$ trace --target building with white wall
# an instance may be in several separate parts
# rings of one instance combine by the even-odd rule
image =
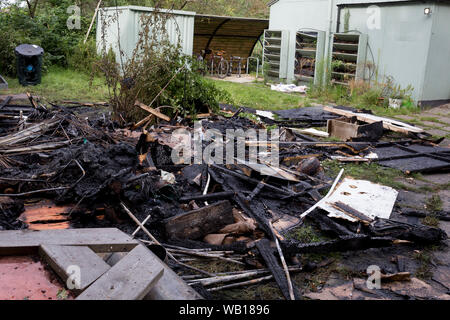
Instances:
[[[425,106],[450,101],[450,1],[372,0],[275,0],[270,3],[270,17],[269,30],[281,31],[285,40],[281,45],[280,63],[275,63],[275,68],[280,67],[279,77],[289,82],[299,78],[298,71],[300,61],[304,62],[307,68],[311,68],[310,74],[300,74],[302,78],[312,77],[314,72],[308,63],[308,34],[318,39],[310,42],[318,45],[317,51],[323,52],[309,54],[311,62],[317,66],[319,58],[330,61],[335,66],[344,61],[350,68],[353,63],[356,70],[347,74],[346,71],[333,72],[333,77],[337,77],[337,82],[345,82],[353,78],[382,82],[390,77],[404,89],[409,85],[413,87],[412,99]],[[355,35],[355,39],[346,41],[344,33]]]

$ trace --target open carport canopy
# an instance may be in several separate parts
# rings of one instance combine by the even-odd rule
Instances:
[[[227,17],[204,15],[196,15],[194,29],[194,46],[193,50],[194,54],[201,54],[202,50],[210,49],[214,52],[221,50],[226,51],[226,57],[237,56],[245,59],[251,55],[256,44],[264,31],[269,25],[269,20],[265,19],[247,18]]]

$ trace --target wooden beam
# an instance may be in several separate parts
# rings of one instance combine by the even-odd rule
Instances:
[[[230,202],[226,200],[203,208],[185,213],[166,220],[166,226],[165,224],[166,231],[171,237],[175,237],[181,239],[191,239],[193,240],[202,238],[208,234],[213,233],[218,231],[227,225],[235,223]]]
[[[76,229],[31,231],[33,230],[3,231],[0,232],[0,256],[5,255],[15,255],[26,254],[36,252],[41,245],[85,246],[89,247],[95,252],[128,252],[137,246],[138,242],[116,228],[102,228],[100,229]]]
[[[171,118],[152,108],[136,100],[135,105],[146,111],[159,118],[168,122],[170,122]]]
[[[99,0],[99,1],[96,8],[91,22],[89,28],[87,32],[83,43],[86,44],[87,41],[92,28],[95,21],[95,19],[99,10],[100,6],[102,2],[102,0]]]
[[[142,245],[139,245],[129,253],[113,267],[102,276],[80,295],[75,300],[142,300],[150,291],[163,275],[165,269],[155,259],[154,255],[150,254],[149,250]]]
[[[286,277],[283,268],[279,264],[277,259],[274,254],[274,250],[271,246],[270,240],[264,239],[257,242],[256,246],[261,255],[266,263],[267,267],[272,273],[280,289],[284,296],[287,300],[291,299],[291,292],[296,300],[300,298],[298,290],[295,286],[292,289],[292,293],[290,290],[288,281]]]
[[[79,267],[80,282],[77,284],[76,291],[83,291],[101,276],[110,269],[109,265],[88,247],[78,246],[42,245],[39,249],[39,253],[43,260],[47,262],[63,281],[66,282],[71,275],[72,270],[70,268],[74,266]]]
[[[0,103],[0,110],[4,108],[12,99],[12,96],[8,96],[4,101]]]

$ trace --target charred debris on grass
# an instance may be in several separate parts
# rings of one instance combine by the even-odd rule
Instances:
[[[64,215],[71,228],[116,227],[148,244],[153,242],[146,232],[136,232],[136,225],[124,208],[128,209],[177,260],[168,263],[182,274],[183,278],[206,296],[211,292],[240,287],[275,279],[285,299],[298,299],[302,295],[290,276],[303,270],[298,261],[298,255],[315,254],[440,243],[448,237],[442,229],[404,222],[400,208],[391,203],[384,218],[348,203],[332,202],[334,210],[339,210],[346,218],[337,218],[323,205],[335,189],[341,188],[340,179],[328,176],[321,164],[323,160],[332,159],[342,162],[375,162],[383,166],[398,168],[406,172],[416,172],[449,169],[449,150],[438,146],[439,141],[431,141],[422,131],[410,132],[408,126],[400,129],[398,123],[385,125],[384,129],[404,133],[404,138],[396,141],[350,141],[341,142],[322,140],[294,129],[326,126],[327,122],[349,113],[353,124],[356,120],[374,124],[379,120],[347,108],[329,111],[320,107],[273,112],[276,116],[248,109],[222,105],[220,114],[202,115],[202,130],[216,129],[225,135],[227,129],[263,129],[274,124],[280,127],[280,165],[270,176],[261,174],[266,164],[255,166],[237,162],[233,165],[175,165],[171,159],[172,150],[171,133],[180,127],[193,132],[193,119],[168,119],[156,109],[142,105],[154,121],[153,127],[145,130],[119,125],[108,112],[95,112],[81,105],[55,104],[48,108],[29,95],[29,103],[15,104],[10,97],[0,102],[0,230],[34,228],[20,218],[28,203],[48,199],[57,204],[71,207]],[[238,269],[219,274],[198,274],[181,263],[194,265],[201,259],[226,261]],[[290,232],[313,225],[325,239],[309,243],[287,236]],[[260,115],[260,123],[240,116],[241,111]],[[39,220],[35,224],[49,223]],[[416,212],[419,217],[426,213]]]

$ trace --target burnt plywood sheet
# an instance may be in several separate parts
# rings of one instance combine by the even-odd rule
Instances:
[[[412,173],[417,172],[429,172],[447,169],[450,169],[450,149],[442,147],[416,144],[405,146],[400,146],[396,145],[376,148],[375,152],[378,156],[379,160],[377,161],[380,165],[400,170],[404,172]]]
[[[439,160],[424,156],[419,157],[403,159],[391,160],[382,161],[378,162],[380,165],[400,170],[404,172],[408,172],[412,173],[417,172],[429,172],[444,169],[450,168],[450,163],[448,162]]]
[[[301,108],[285,110],[272,111],[280,117],[286,119],[305,121],[325,121],[333,119],[339,118],[340,116],[324,110],[323,107],[309,107],[305,108]]]
[[[414,153],[410,152],[397,148],[399,147],[391,146],[386,147],[376,148],[375,154],[376,153],[377,154],[379,158],[383,158],[397,156],[401,156],[413,154]]]

